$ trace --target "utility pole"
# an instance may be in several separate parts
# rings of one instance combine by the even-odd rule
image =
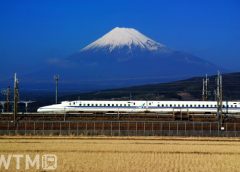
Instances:
[[[34,103],[36,101],[32,101],[31,100],[27,101],[20,101],[20,103],[24,103],[25,105],[25,113],[28,113],[28,106],[30,103]]]
[[[203,77],[203,81],[202,85],[203,83],[202,92],[202,99],[203,101],[207,101],[208,99],[208,84],[209,80],[207,75],[206,73],[206,78],[204,79]]]
[[[15,72],[14,77],[14,103],[13,116],[13,120],[15,125],[16,123],[16,119],[18,111],[18,107],[19,95],[19,85],[18,87],[19,82],[17,78],[17,74]]]
[[[205,101],[205,81],[203,77],[202,90],[202,101]]]
[[[217,101],[217,92],[215,88],[214,91],[214,100]]]
[[[6,112],[9,112],[10,110],[10,86],[8,86],[6,96]]]
[[[55,97],[55,102],[57,105],[58,101],[58,87],[59,75],[54,75],[54,79],[56,83]]]
[[[224,130],[223,125],[223,120],[222,107],[223,103],[222,100],[223,102],[222,97],[223,99],[222,91],[223,93],[222,84],[222,75],[221,77],[220,72],[218,72],[217,81],[217,95],[216,93],[217,100],[217,113],[221,129],[222,130]]]
[[[205,99],[207,102],[208,98],[208,84],[209,80],[207,75],[206,73],[205,84]]]
[[[132,93],[130,91],[129,96],[129,100],[132,100]]]
[[[223,95],[222,80],[222,74],[221,76],[220,74],[219,79],[220,85],[219,83],[220,87],[220,117],[221,123],[221,129],[223,129],[225,128],[222,128],[223,126],[223,121],[224,119],[222,110],[223,104]]]

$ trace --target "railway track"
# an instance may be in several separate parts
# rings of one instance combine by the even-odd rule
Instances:
[[[37,113],[33,112],[35,113],[18,113],[17,117],[17,121],[70,121],[93,120],[107,120],[112,121],[117,120],[140,121],[142,120],[147,121],[202,121],[211,122],[218,121],[216,114],[198,114],[200,113],[190,114],[184,113],[180,114],[180,113],[176,114],[172,113],[108,113],[110,112],[102,113],[96,113],[92,112],[84,113],[86,112],[78,113]],[[240,114],[227,114],[225,119],[229,122],[240,122]],[[13,117],[13,113],[0,113],[0,121],[12,121]]]

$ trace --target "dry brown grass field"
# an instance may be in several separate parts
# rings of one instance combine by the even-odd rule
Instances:
[[[120,172],[131,171],[138,172],[144,171],[155,172],[162,171],[160,172],[169,171],[182,172],[186,171],[195,172],[201,171],[202,172],[225,172],[240,171],[240,139],[234,138],[191,138],[169,137],[0,137],[0,154],[29,154],[33,156],[37,153],[40,154],[56,154],[58,159],[58,164],[57,171],[77,171],[90,172],[95,171],[99,172],[108,171],[112,172],[116,171]],[[11,164],[9,171],[15,171],[15,166]],[[0,172],[4,170],[1,166]],[[23,161],[20,166],[24,166]],[[24,171],[24,168],[18,171]],[[33,169],[29,171],[37,171]]]

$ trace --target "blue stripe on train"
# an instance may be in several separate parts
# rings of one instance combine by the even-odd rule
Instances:
[[[164,109],[168,108],[183,109],[215,109],[218,107],[157,107],[159,106],[150,107],[134,106],[67,106],[65,107],[78,108],[113,108],[111,109],[118,108],[128,108],[143,109]],[[229,108],[223,107],[223,109],[240,109],[240,107],[227,107]]]

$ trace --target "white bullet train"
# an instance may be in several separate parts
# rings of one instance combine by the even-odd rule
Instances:
[[[176,112],[203,113],[207,114],[208,113],[217,113],[217,101],[141,101],[137,100],[121,101],[109,101],[87,100],[80,100],[76,101],[64,101],[60,103],[62,104],[57,104],[41,107],[36,112],[47,113],[51,112],[56,113],[62,112],[63,113],[92,112],[104,112],[108,113],[115,112],[129,112],[127,113],[134,112]],[[240,101],[223,101],[222,108],[223,113],[240,113]]]

